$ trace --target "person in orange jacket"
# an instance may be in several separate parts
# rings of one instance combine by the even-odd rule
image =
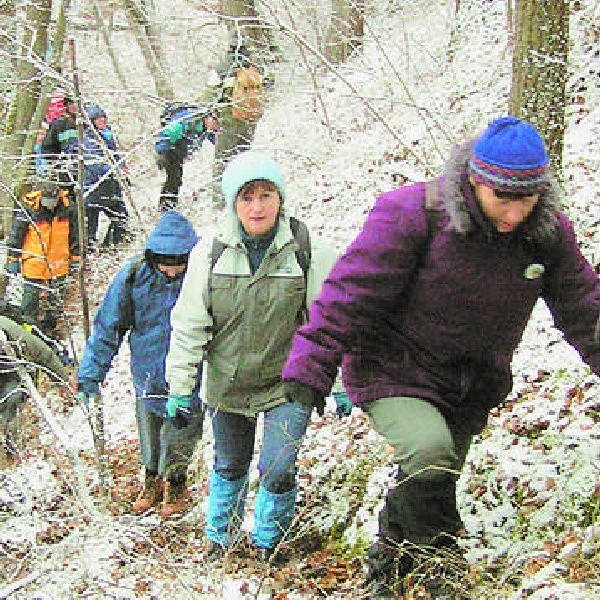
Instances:
[[[21,307],[24,314],[47,335],[54,336],[58,318],[63,309],[66,287],[66,280],[72,261],[79,261],[79,241],[76,210],[70,203],[68,192],[59,189],[55,182],[41,181],[32,191],[25,193],[16,214],[8,241],[9,255],[8,270],[13,276],[21,273],[24,279]]]

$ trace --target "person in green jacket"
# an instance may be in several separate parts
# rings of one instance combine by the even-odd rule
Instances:
[[[62,362],[49,345],[40,338],[7,316],[0,316],[0,422],[2,426],[0,444],[0,462],[11,463],[18,453],[18,447],[16,442],[18,431],[18,413],[26,397],[26,390],[23,385],[18,367],[21,365],[51,372],[55,377],[63,382],[67,382],[68,375]]]
[[[212,173],[212,188],[213,204],[215,208],[222,209],[225,203],[221,192],[221,180],[227,163],[240,153],[249,149],[253,141],[258,122],[264,109],[263,87],[264,69],[253,60],[242,36],[234,31],[230,36],[227,54],[216,67],[209,72],[207,94],[206,99],[216,106],[220,128],[215,141],[215,149]],[[244,115],[244,111],[236,110],[240,97],[236,101],[237,87],[242,85],[242,94],[257,94],[253,101],[258,103],[256,110]],[[237,82],[239,70],[249,69],[254,73],[252,81]],[[257,84],[258,89],[254,89]]]
[[[252,539],[261,560],[269,560],[292,521],[296,497],[296,461],[300,444],[309,422],[312,407],[304,404],[297,398],[286,397],[281,379],[281,371],[297,327],[306,320],[307,308],[317,294],[336,257],[335,251],[315,235],[310,235],[310,256],[300,255],[300,229],[304,224],[288,217],[285,210],[286,189],[279,164],[262,152],[249,151],[240,154],[229,163],[223,175],[222,188],[227,204],[222,225],[215,238],[203,241],[192,251],[179,298],[171,314],[172,334],[167,360],[167,378],[170,388],[169,403],[184,407],[189,404],[198,364],[204,360],[203,395],[212,424],[214,440],[214,465],[210,480],[209,500],[205,531],[211,543],[211,554],[220,554],[238,540],[248,486],[248,473],[253,454],[258,416],[264,414],[263,437],[258,466],[260,480],[254,507],[254,525]],[[304,257],[309,259],[303,270]]]

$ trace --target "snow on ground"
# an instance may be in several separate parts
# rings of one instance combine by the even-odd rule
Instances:
[[[337,420],[330,397],[325,418],[314,416],[301,455],[299,509],[291,545],[305,546],[314,536],[341,532],[333,546],[346,551],[343,571],[329,588],[327,577],[317,577],[316,560],[331,565],[331,558],[308,552],[295,569],[261,570],[234,556],[218,568],[205,563],[202,529],[206,500],[206,480],[212,457],[208,423],[192,477],[196,507],[178,523],[163,525],[154,514],[135,519],[113,498],[112,509],[87,517],[75,496],[69,462],[43,423],[36,420],[40,441],[31,444],[18,467],[0,473],[0,542],[4,591],[28,576],[27,584],[10,596],[16,598],[196,598],[268,598],[284,592],[288,598],[359,597],[360,569],[351,561],[375,536],[377,513],[394,470],[385,446],[357,408],[349,419]],[[485,18],[479,2],[463,2],[462,20],[452,29],[450,2],[416,1],[376,3],[363,48],[333,75],[314,60],[316,90],[301,57],[288,38],[281,41],[286,61],[272,65],[276,82],[254,143],[277,156],[287,173],[289,207],[342,250],[356,235],[377,194],[401,184],[438,174],[449,148],[504,112],[510,83],[510,53],[504,1],[487,2]],[[469,536],[464,542],[469,557],[481,574],[474,598],[591,598],[598,594],[600,533],[599,514],[599,383],[553,327],[547,308],[540,302],[514,359],[515,387],[506,404],[491,414],[488,428],[473,445],[459,484],[460,507]],[[161,177],[154,167],[150,132],[157,126],[157,104],[145,90],[140,57],[131,52],[132,90],[127,94],[106,94],[91,68],[82,69],[91,91],[108,107],[130,148],[134,201],[143,220],[133,246],[115,255],[95,255],[89,271],[93,307],[126,256],[137,254],[158,215],[156,209]],[[565,184],[569,210],[587,257],[600,258],[599,90],[590,88],[570,110],[565,146]],[[117,490],[124,494],[137,478],[133,392],[128,376],[128,350],[123,347],[105,385],[108,451],[126,473]],[[180,210],[194,221],[200,235],[210,235],[218,218],[207,201],[212,147],[206,146],[186,165]],[[201,37],[196,45],[191,34],[182,42],[187,52],[175,79],[177,93],[185,99],[191,89],[200,89],[214,44],[215,25],[201,26],[210,16],[195,12],[188,30]],[[60,423],[87,461],[87,474],[97,483],[91,457],[92,437],[80,409],[72,408],[60,414]],[[594,21],[594,5],[584,3],[573,19],[573,79],[590,67],[581,38]],[[170,54],[181,23],[160,5]],[[80,327],[73,334],[79,356],[84,342]],[[110,74],[110,64],[96,65],[103,82]],[[243,528],[252,528],[250,509]],[[137,101],[145,110],[130,111]],[[60,402],[48,394],[53,408]]]

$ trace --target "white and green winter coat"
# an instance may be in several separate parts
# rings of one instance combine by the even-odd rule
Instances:
[[[296,256],[299,246],[292,234],[288,218],[283,213],[280,217],[276,234],[256,272],[252,274],[247,250],[243,243],[238,219],[234,213],[228,213],[216,237],[225,247],[211,271],[213,240],[209,238],[197,245],[192,252],[180,295],[171,315],[172,334],[167,361],[167,378],[172,394],[189,395],[194,387],[198,363],[204,360],[203,401],[210,406],[229,412],[252,416],[285,402],[281,373],[296,330],[305,318],[306,309],[317,295],[336,258],[335,250],[314,234],[310,233],[311,259],[306,278]]]

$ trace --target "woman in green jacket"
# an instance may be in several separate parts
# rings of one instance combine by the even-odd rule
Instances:
[[[308,250],[300,241],[307,234],[304,224],[288,217],[284,211],[285,187],[280,166],[266,154],[250,151],[239,155],[230,162],[223,175],[222,187],[227,207],[223,224],[215,239],[199,244],[192,252],[179,299],[172,312],[172,334],[166,369],[171,403],[185,406],[192,391],[198,363],[204,361],[204,400],[211,418],[215,443],[215,459],[211,477],[206,533],[216,553],[229,547],[238,537],[248,485],[248,471],[252,460],[258,415],[264,413],[264,430],[258,465],[260,484],[255,503],[253,539],[262,560],[268,560],[292,521],[296,496],[296,462],[299,446],[310,419],[311,407],[303,404],[301,398],[287,397],[281,379],[281,372],[297,327],[305,320],[307,308],[317,294],[336,257],[334,251],[312,234]]]

